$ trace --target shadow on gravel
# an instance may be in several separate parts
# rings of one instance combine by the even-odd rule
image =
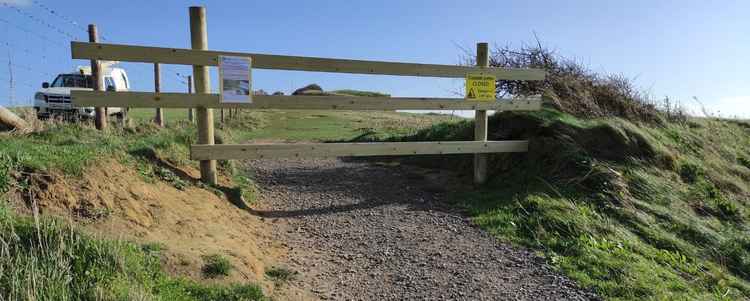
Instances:
[[[456,180],[456,176],[448,171],[422,168],[402,165],[392,161],[343,159],[336,164],[321,164],[317,168],[291,163],[281,163],[277,168],[256,170],[256,181],[261,189],[272,186],[283,187],[285,191],[301,195],[317,196],[321,198],[297,200],[285,210],[260,210],[241,206],[237,206],[261,217],[276,218],[291,218],[303,216],[326,215],[367,209],[395,204],[408,204],[407,210],[429,210],[456,213],[461,213],[442,201],[448,192],[467,188],[466,184]]]

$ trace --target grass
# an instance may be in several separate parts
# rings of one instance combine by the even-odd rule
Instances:
[[[217,278],[229,275],[233,267],[227,258],[219,254],[211,254],[203,257],[204,263],[202,270],[203,273],[206,278]]]
[[[230,120],[228,117],[225,125],[217,125],[220,135],[226,136],[233,141],[241,142],[251,140],[268,140],[296,142],[301,141],[333,141],[357,139],[363,137],[376,137],[380,138],[412,134],[417,130],[428,127],[436,123],[463,119],[459,117],[443,115],[434,115],[379,111],[365,113],[352,111],[315,111],[247,110],[240,113],[240,118]],[[173,123],[182,124],[187,120],[187,114],[185,109],[165,109],[164,114],[168,125]],[[153,119],[154,109],[132,109],[130,117],[144,124]],[[215,119],[218,123],[218,110],[214,110]],[[377,93],[364,91],[363,93]]]
[[[667,123],[663,125],[645,125],[614,118],[584,120],[550,109],[532,113],[508,113],[490,119],[490,135],[498,139],[530,139],[530,151],[526,154],[499,154],[490,157],[492,180],[478,191],[454,193],[450,198],[473,217],[474,222],[502,240],[537,249],[553,265],[583,286],[610,300],[678,299],[703,300],[736,300],[750,298],[750,242],[747,238],[750,200],[750,169],[742,163],[750,152],[750,130],[746,125],[715,119],[694,119],[687,123]],[[473,125],[467,121],[438,125],[411,135],[390,140],[456,140],[471,139]],[[469,158],[458,156],[439,160],[439,165],[468,173],[472,170]],[[419,164],[435,165],[434,159],[410,160]]]
[[[270,278],[277,282],[287,282],[295,279],[298,274],[297,272],[284,267],[279,267],[275,266],[265,271],[265,275]]]
[[[176,122],[188,121],[188,113],[187,109],[166,108],[162,110],[164,115],[164,119],[168,125],[169,124]],[[129,116],[135,120],[139,122],[146,122],[153,121],[155,114],[155,109],[139,108],[134,108],[129,111]],[[215,109],[215,116],[218,117],[218,113]]]
[[[98,239],[83,233],[75,227],[56,219],[42,218],[37,221],[31,218],[13,215],[5,206],[0,206],[0,213],[0,287],[0,298],[7,300],[266,300],[260,288],[255,285],[208,285],[181,278],[172,278],[162,273],[156,245],[139,246],[128,242]]]
[[[460,118],[442,115],[434,115],[426,116],[417,114],[393,112],[369,112],[365,113],[349,111],[290,111],[264,110],[251,113],[258,120],[253,131],[246,131],[236,130],[237,127],[229,126],[229,133],[235,141],[261,140],[286,141],[290,142],[303,141],[328,141],[351,140],[361,137],[388,137],[409,134],[439,122]]]
[[[165,130],[160,130],[150,125],[139,125],[133,130],[125,130],[112,128],[107,132],[100,132],[86,125],[78,124],[54,125],[45,130],[25,135],[14,136],[0,140],[0,152],[5,154],[17,164],[19,168],[43,172],[57,171],[70,175],[79,175],[90,164],[97,162],[96,158],[109,157],[124,159],[139,159],[146,153],[153,153],[167,160],[177,163],[188,163],[187,156],[188,145],[194,141],[196,132],[194,127],[175,126]]]

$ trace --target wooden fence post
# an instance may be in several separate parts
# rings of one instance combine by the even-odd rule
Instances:
[[[488,154],[474,154],[474,183],[478,185],[484,184],[487,179],[487,174]],[[475,129],[474,131],[475,141],[487,141],[488,131],[487,129],[488,125],[487,110],[477,110],[475,113]],[[489,67],[489,60],[488,43],[477,43],[476,56],[476,63],[478,67],[485,68]]]
[[[91,67],[92,87],[94,91],[104,91],[104,77],[101,68],[101,64],[99,60],[90,60]],[[95,107],[95,125],[98,130],[104,130],[107,126],[107,109],[103,107]],[[98,43],[98,33],[97,28],[95,24],[89,24],[88,26],[89,42]]]
[[[160,77],[161,79],[160,64],[158,63],[154,63],[154,85],[155,93],[159,94],[161,90],[160,87]],[[154,122],[159,126],[163,128],[165,124],[164,120],[164,116],[162,108],[156,108]]]
[[[206,18],[206,12],[204,7],[194,6],[189,8],[190,22],[191,43],[192,49],[208,50]],[[203,107],[196,108],[198,135],[198,144],[207,145],[214,145],[214,133],[213,110]],[[210,82],[210,76],[208,67],[201,65],[193,65],[193,73],[195,84],[195,94],[209,94],[211,89]],[[210,185],[214,185],[217,183],[216,164],[216,160],[201,160],[200,164],[201,178],[203,182]]]
[[[130,117],[130,108],[128,107],[122,107],[121,116],[121,126],[124,128],[132,128],[133,126],[132,120]]]
[[[11,130],[17,130],[23,132],[28,131],[29,127],[28,123],[23,119],[18,116],[14,113],[0,105],[0,131],[2,131],[4,127],[9,128]]]
[[[193,92],[193,82],[192,75],[188,75],[187,78],[188,90],[188,94],[192,94]],[[193,108],[188,108],[188,112],[187,110],[188,116],[188,120],[191,124],[192,123],[194,122],[193,111],[194,111]]]

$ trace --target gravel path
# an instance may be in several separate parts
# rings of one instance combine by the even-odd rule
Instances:
[[[255,210],[267,222],[275,224],[275,234],[290,251],[284,265],[300,274],[287,285],[298,291],[305,291],[320,299],[347,300],[581,300],[596,299],[595,295],[581,290],[570,280],[554,271],[530,251],[501,243],[471,224],[467,218],[442,203],[449,186],[457,180],[444,173],[404,166],[390,166],[328,159],[316,160],[248,161],[261,190]],[[285,295],[284,299],[307,299],[299,295]]]

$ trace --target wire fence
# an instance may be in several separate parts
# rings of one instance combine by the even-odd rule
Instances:
[[[19,5],[6,2],[0,3],[0,7],[9,12],[6,16],[0,15],[0,25],[7,31],[14,31],[33,40],[24,39],[0,41],[0,49],[5,50],[8,56],[0,54],[4,61],[0,66],[0,87],[7,87],[4,92],[8,95],[0,95],[0,103],[6,99],[10,102],[17,103],[16,97],[23,94],[26,102],[31,102],[36,85],[30,83],[26,78],[40,76],[51,79],[57,75],[49,71],[53,66],[57,67],[61,63],[69,61],[70,41],[77,41],[88,40],[88,28],[86,24],[78,21],[74,18],[62,13],[51,5],[37,0],[33,0],[26,5]],[[182,87],[187,87],[187,75],[172,66],[162,66],[162,81]],[[122,63],[120,67],[131,70],[131,78],[138,79],[151,79],[153,75],[153,68],[150,64]],[[113,37],[99,33],[100,41],[108,43],[114,43]],[[16,89],[25,90],[24,93],[17,93]]]

